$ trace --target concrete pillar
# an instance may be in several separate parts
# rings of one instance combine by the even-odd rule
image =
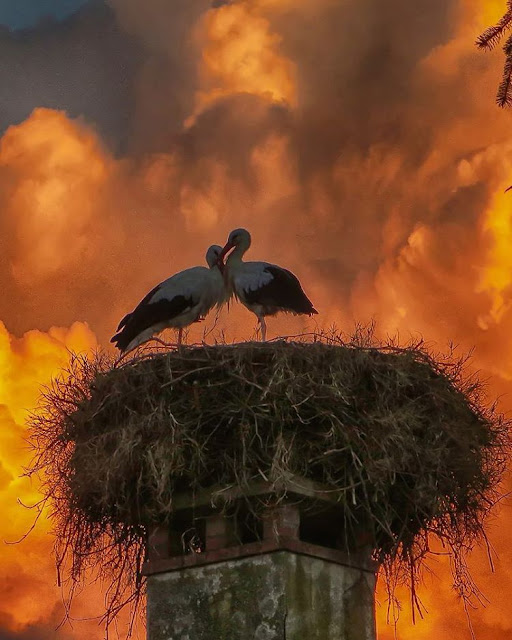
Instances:
[[[147,630],[149,640],[375,640],[375,626],[373,608],[375,578],[373,573],[341,565],[321,559],[284,550],[148,576]]]
[[[375,640],[374,597],[376,570],[365,549],[354,549],[353,553],[331,546],[301,539],[301,520],[307,519],[308,536],[314,538],[316,516],[323,533],[318,539],[326,540],[325,530],[339,525],[339,507],[325,498],[323,511],[321,499],[310,495],[312,488],[298,490],[294,483],[294,490],[287,489],[286,498],[272,501],[274,485],[265,492],[260,486],[253,491],[259,502],[258,520],[260,524],[249,537],[241,534],[240,509],[218,511],[211,503],[211,492],[203,501],[195,495],[193,507],[182,498],[178,524],[167,528],[155,527],[148,540],[147,585],[147,632],[149,640]],[[182,548],[179,554],[173,541],[180,538],[180,528],[187,531],[196,528],[203,542],[201,547]]]

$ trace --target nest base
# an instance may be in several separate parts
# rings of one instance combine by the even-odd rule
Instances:
[[[370,572],[375,574],[379,566],[371,560],[371,546],[365,543],[364,533],[354,540],[349,551],[342,534],[344,509],[336,499],[336,491],[325,486],[297,476],[290,476],[275,483],[260,481],[245,488],[243,494],[238,488],[202,490],[198,494],[191,492],[175,496],[174,514],[170,525],[153,527],[148,538],[148,558],[143,568],[144,575],[167,572],[270,553],[283,550]]]

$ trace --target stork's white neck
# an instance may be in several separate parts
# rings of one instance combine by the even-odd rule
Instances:
[[[241,262],[244,255],[248,249],[250,245],[250,238],[247,242],[243,237],[242,241],[238,243],[228,257],[227,262],[228,265],[238,264]]]

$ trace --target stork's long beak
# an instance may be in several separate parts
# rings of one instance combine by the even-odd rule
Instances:
[[[219,255],[217,262],[217,265],[222,275],[225,277],[225,269],[224,258],[225,256],[234,245],[233,245],[228,242],[224,247]]]
[[[228,242],[223,248],[219,256],[219,263],[223,263],[223,260],[225,256],[235,245],[232,243]]]

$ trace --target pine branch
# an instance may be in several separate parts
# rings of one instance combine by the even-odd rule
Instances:
[[[506,59],[502,81],[499,87],[496,100],[500,107],[508,107],[512,106],[512,53]]]
[[[507,39],[503,47],[503,50],[507,58],[511,56],[512,56],[512,33]]]
[[[512,0],[507,0],[506,4],[507,8],[505,15],[501,18],[497,24],[486,29],[476,40],[476,45],[480,48],[489,50],[494,48],[500,41],[508,30],[512,29]],[[512,34],[510,34],[507,39],[503,47],[505,55],[505,62],[502,80],[498,89],[496,100],[498,105],[502,107],[512,106]]]
[[[476,44],[479,48],[492,49],[498,44],[506,31],[512,27],[512,0],[507,0],[507,11],[497,24],[485,30],[476,40]]]

